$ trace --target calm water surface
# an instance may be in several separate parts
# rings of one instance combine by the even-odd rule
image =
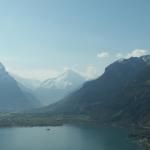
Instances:
[[[51,131],[47,131],[47,127],[43,127],[23,128],[1,128],[0,131],[0,150],[146,150],[141,147],[131,140],[127,138],[127,133],[126,131],[122,129],[103,127],[80,126],[64,125],[65,126],[57,127],[50,127]]]

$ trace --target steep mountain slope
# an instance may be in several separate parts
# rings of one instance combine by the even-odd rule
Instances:
[[[40,101],[46,105],[53,103],[63,98],[67,95],[81,87],[84,82],[85,82],[85,78],[84,78],[79,74],[72,70],[67,70],[62,74],[55,78],[49,79],[43,82],[39,88],[35,91],[35,96],[36,94],[38,98],[42,100]]]
[[[35,99],[31,96],[30,92],[26,92],[21,89],[18,85],[18,84],[14,78],[9,75],[5,68],[1,63],[0,65],[0,111],[19,111],[21,110],[34,108],[38,105],[35,105],[36,101],[36,99]],[[34,100],[34,104],[33,102]]]
[[[116,116],[115,120],[120,120],[123,122],[134,122],[139,125],[141,125],[143,124],[147,126],[150,126],[150,66],[145,67],[143,70],[137,77],[130,85],[126,87],[124,91],[118,95],[118,98],[115,103],[116,103],[115,107],[118,112],[119,110],[120,114],[117,116]]]
[[[46,113],[66,115],[87,115],[91,117],[100,121],[106,122],[110,121],[125,122],[143,123],[149,124],[150,114],[150,84],[150,56],[143,56],[139,58],[133,58],[125,59],[121,61],[117,61],[107,67],[104,74],[99,78],[95,80],[86,83],[82,88],[78,90],[74,93],[68,96],[61,101],[45,108],[42,111]]]

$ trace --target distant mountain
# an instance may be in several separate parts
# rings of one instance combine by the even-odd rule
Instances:
[[[44,105],[47,105],[55,102],[63,98],[72,92],[78,89],[82,86],[85,81],[85,78],[83,77],[78,73],[72,70],[67,70],[62,74],[55,78],[45,80],[35,92],[35,94],[41,101]]]
[[[83,87],[66,97],[62,100],[56,103],[44,108],[40,110],[43,113],[47,113],[61,115],[85,115],[89,116],[94,119],[104,122],[114,121],[126,124],[130,123],[141,124],[145,125],[150,126],[150,56],[143,56],[138,58],[134,57],[117,61],[107,67],[103,75],[97,79],[89,82],[85,83]]]
[[[39,103],[35,97],[28,91],[26,91],[22,90],[16,80],[6,71],[4,66],[1,63],[0,66],[0,111],[20,111],[22,110],[34,108],[39,106]]]
[[[25,87],[29,89],[34,90],[40,86],[41,82],[41,81],[34,79],[29,79],[21,77],[15,74],[9,74],[19,83],[20,83]]]

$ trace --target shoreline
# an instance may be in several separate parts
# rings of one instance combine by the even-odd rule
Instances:
[[[82,115],[80,116],[53,116],[47,117],[49,116],[26,115],[18,115],[14,114],[16,115],[9,115],[4,117],[0,117],[0,128],[4,128],[23,127],[48,127],[52,126],[53,127],[58,126],[62,126],[65,124],[86,124],[100,126],[98,125],[110,126],[114,127],[123,128],[127,129],[129,133],[128,137],[136,141],[141,145],[142,145],[147,148],[150,149],[150,128],[146,127],[139,126],[132,124],[132,125],[121,123],[103,122],[103,123],[97,120],[94,120],[87,116]]]

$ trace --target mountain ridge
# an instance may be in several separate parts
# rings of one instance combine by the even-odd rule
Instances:
[[[1,62],[0,67],[0,110],[1,112],[6,111],[19,111],[27,109],[35,108],[36,100],[35,98],[31,97],[31,94],[24,91],[19,87],[18,83],[6,70],[3,64]],[[33,100],[35,103],[30,102]]]
[[[104,74],[97,79],[92,81],[87,82],[78,90],[66,97],[62,100],[47,107],[46,107],[39,111],[40,112],[53,115],[85,115],[89,116],[94,119],[104,122],[120,122],[132,124],[133,123],[137,124],[143,123],[150,126],[150,122],[148,121],[150,118],[149,110],[150,106],[150,76],[150,55],[139,57],[132,57],[128,59],[125,59],[121,61],[116,61],[108,66],[105,70]],[[144,117],[145,123],[141,116],[145,116],[146,111],[147,115]],[[140,82],[148,84],[143,86]],[[145,82],[145,77],[147,77]],[[136,100],[134,99],[136,95]],[[144,76],[142,79],[142,75]],[[139,108],[139,113],[138,111]]]
[[[78,73],[74,71],[69,69],[58,76],[54,78],[45,80],[41,85],[35,92],[35,95],[40,98],[42,103],[43,101],[45,105],[47,105],[54,102],[58,101],[66,96],[71,93],[80,88],[85,81],[85,78],[83,77]]]

